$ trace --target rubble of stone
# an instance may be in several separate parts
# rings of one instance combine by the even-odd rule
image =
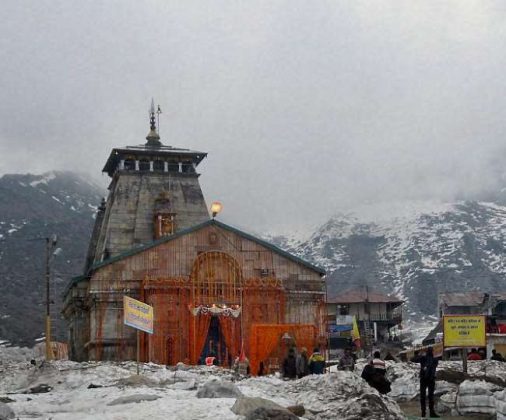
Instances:
[[[56,420],[72,418],[91,419],[137,418],[191,420],[195,418],[219,418],[225,420],[253,418],[304,419],[308,420],[345,419],[404,419],[397,402],[418,399],[419,365],[412,363],[387,362],[387,375],[392,384],[392,391],[386,396],[380,394],[359,377],[366,360],[359,360],[355,372],[338,371],[322,375],[311,375],[298,380],[286,381],[275,375],[249,378],[241,376],[230,370],[213,367],[179,365],[173,368],[152,364],[140,364],[140,376],[135,374],[137,367],[135,362],[94,362],[78,363],[67,361],[58,361],[33,365],[26,360],[0,364],[0,398],[16,417],[25,418],[50,417]],[[506,379],[506,363],[482,361],[469,363],[469,372],[464,376],[460,362],[442,362],[438,365],[436,392],[439,412],[451,415],[487,415],[506,420],[506,392],[501,382]]]
[[[66,420],[70,418],[88,419],[147,418],[151,420],[192,420],[196,418],[218,418],[224,420],[267,419],[281,419],[290,420],[298,418],[313,420],[342,418],[340,419],[403,419],[400,408],[393,399],[380,395],[356,374],[348,372],[341,372],[325,375],[314,375],[293,381],[284,381],[277,376],[246,378],[232,371],[215,367],[204,367],[180,366],[168,369],[164,366],[152,364],[140,364],[140,376],[135,375],[136,362],[93,362],[81,363],[66,361],[56,361],[35,366],[25,362],[0,365],[0,397],[10,397],[6,406],[20,418],[51,418],[55,420]],[[24,394],[29,389],[45,386],[49,392]],[[245,414],[236,414],[237,409]]]
[[[295,381],[281,381],[276,382],[271,378],[252,378],[242,382],[241,386],[250,386],[256,389],[258,393],[269,393],[273,396],[294,401],[304,406],[306,412],[304,418],[317,420],[334,419],[387,419],[392,420],[405,418],[398,405],[394,400],[386,396],[381,395],[356,374],[351,372],[340,371],[324,375],[311,375]]]

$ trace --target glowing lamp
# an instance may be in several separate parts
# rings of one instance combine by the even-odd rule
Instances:
[[[223,207],[221,203],[216,201],[211,204],[211,209],[212,217],[214,218],[216,217],[218,213],[220,213]]]

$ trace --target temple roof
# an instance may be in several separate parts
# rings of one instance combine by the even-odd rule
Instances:
[[[107,172],[109,176],[112,176],[118,165],[121,158],[129,155],[165,158],[171,156],[183,158],[191,161],[197,165],[207,156],[206,152],[197,151],[193,150],[161,145],[155,147],[145,144],[141,145],[133,146],[126,146],[122,148],[116,148],[112,149],[111,153],[102,171],[103,172]]]
[[[283,256],[288,259],[300,264],[310,269],[315,271],[322,276],[326,274],[324,270],[302,259],[283,250],[272,244],[240,230],[238,229],[213,219],[207,221],[189,228],[177,232],[172,235],[164,237],[145,245],[133,249],[96,264],[91,267],[90,272],[125,258],[126,258],[175,239],[185,235],[199,230],[208,226],[215,226],[234,233],[244,238],[257,243]]]
[[[93,265],[88,272],[83,275],[72,278],[65,290],[63,296],[67,295],[73,286],[88,279],[94,271],[101,268],[150,249],[164,243],[168,242],[185,235],[199,230],[208,226],[216,226],[234,233],[244,238],[257,243],[288,259],[300,264],[316,272],[322,277],[327,273],[322,269],[302,259],[283,250],[272,244],[224,223],[218,221],[214,219],[209,220],[190,228],[181,230],[172,235],[161,238],[145,245],[140,246],[101,262]]]
[[[483,304],[485,296],[484,292],[471,291],[469,292],[452,292],[442,293],[439,295],[440,303],[444,305],[452,307],[455,306],[479,306]]]

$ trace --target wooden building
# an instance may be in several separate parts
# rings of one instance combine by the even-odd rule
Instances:
[[[154,334],[140,333],[141,360],[169,364],[185,361],[196,364],[209,355],[214,355],[222,365],[229,365],[243,348],[251,363],[254,374],[261,363],[279,357],[288,336],[291,345],[310,347],[325,343],[324,271],[258,238],[213,219],[209,218],[195,168],[206,154],[161,145],[154,126],[154,109],[151,115],[151,128],[147,144],[133,148],[114,149],[104,169],[112,178],[109,197],[99,210],[89,249],[84,275],[72,279],[65,293],[64,314],[69,323],[69,357],[76,360],[126,360],[135,358],[137,344],[136,331],[123,324],[122,298],[126,295],[143,301],[154,307]],[[139,159],[146,159],[142,166]]]
[[[374,342],[385,342],[392,338],[390,331],[393,327],[400,325],[402,321],[402,309],[403,301],[394,296],[390,296],[364,287],[365,288],[350,289],[329,297],[327,301],[327,310],[329,326],[332,329],[332,324],[336,324],[340,317],[347,316],[354,316],[357,320],[362,340],[365,345],[370,345]]]

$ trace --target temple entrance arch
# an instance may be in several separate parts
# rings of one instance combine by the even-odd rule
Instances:
[[[194,262],[191,274],[191,281],[193,289],[193,301],[195,306],[202,305],[221,305],[223,306],[240,305],[242,281],[242,270],[240,265],[233,257],[226,253],[218,251],[210,251],[199,254]]]
[[[219,251],[208,251],[198,255],[194,262],[190,278],[191,285],[192,313],[191,327],[192,331],[191,360],[194,365],[207,356],[216,356],[219,360],[219,364],[227,365],[237,356],[240,349],[241,338],[242,286],[242,270],[240,264],[229,254]]]

